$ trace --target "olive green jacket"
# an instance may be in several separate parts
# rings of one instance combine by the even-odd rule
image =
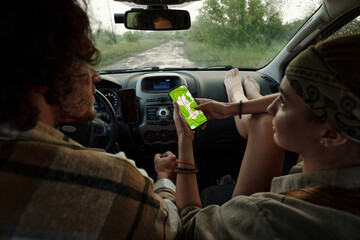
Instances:
[[[204,239],[208,240],[233,239],[335,239],[360,239],[360,216],[329,207],[317,205],[291,197],[287,197],[279,193],[306,187],[323,186],[333,186],[351,189],[360,188],[360,167],[355,167],[332,171],[323,171],[308,173],[297,173],[273,179],[271,192],[267,193],[259,193],[248,196],[239,196],[234,198],[221,206],[215,205],[211,205],[203,209],[194,206],[184,209],[180,214],[183,225],[183,233],[186,239]]]

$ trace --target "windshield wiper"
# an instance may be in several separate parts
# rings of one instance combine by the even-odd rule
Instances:
[[[160,70],[229,70],[233,68],[231,65],[227,65],[225,66],[218,66],[202,67],[170,67],[160,68]]]
[[[152,71],[158,71],[161,69],[158,67],[147,67],[145,68],[141,68],[127,69],[123,69],[107,70],[99,70],[98,72],[101,74],[107,74],[118,73],[135,72]]]
[[[110,74],[119,73],[138,72],[158,71],[162,70],[163,71],[186,70],[189,70],[187,71],[196,70],[229,70],[233,68],[233,66],[229,65],[225,65],[224,66],[220,66],[200,67],[166,67],[162,68],[158,67],[147,67],[143,68],[125,69],[105,70],[100,70],[99,73],[102,74]]]
[[[209,70],[229,70],[233,69],[233,66],[229,65],[220,65],[218,66],[212,66],[200,68],[200,69]]]

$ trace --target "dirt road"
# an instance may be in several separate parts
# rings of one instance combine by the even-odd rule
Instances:
[[[187,55],[184,47],[185,43],[182,41],[171,41],[151,49],[140,53],[135,54],[127,58],[122,59],[106,66],[101,67],[100,70],[119,69],[141,68],[148,67],[195,67],[197,64],[187,59]]]

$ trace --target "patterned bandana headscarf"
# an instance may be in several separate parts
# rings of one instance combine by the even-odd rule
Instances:
[[[347,138],[359,143],[360,143],[360,99],[346,87],[342,83],[337,75],[333,74],[331,70],[324,62],[319,54],[313,46],[299,54],[294,60],[293,58],[286,70],[286,76],[292,87],[296,92],[305,102],[316,115],[329,124],[334,129]]]

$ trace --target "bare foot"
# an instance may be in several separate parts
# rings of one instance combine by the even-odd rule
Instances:
[[[247,98],[249,99],[253,99],[258,98],[262,96],[260,93],[260,87],[258,83],[249,75],[246,75],[245,78],[244,82],[244,86]]]
[[[245,96],[244,91],[242,84],[242,80],[238,69],[234,68],[236,69],[232,69],[226,73],[224,81],[224,85],[225,85],[229,101],[230,102],[237,102],[241,99],[242,100],[248,100]]]
[[[228,96],[229,102],[239,102],[240,100],[244,101],[248,101],[250,99],[256,98],[261,96],[260,93],[260,87],[257,82],[248,75],[245,77],[244,84],[244,89],[242,84],[242,80],[238,69],[232,69],[226,73],[224,82]],[[237,129],[239,133],[243,138],[248,139],[248,138],[252,115],[243,115],[241,119],[235,116],[235,121]],[[244,92],[245,87],[246,96]]]

